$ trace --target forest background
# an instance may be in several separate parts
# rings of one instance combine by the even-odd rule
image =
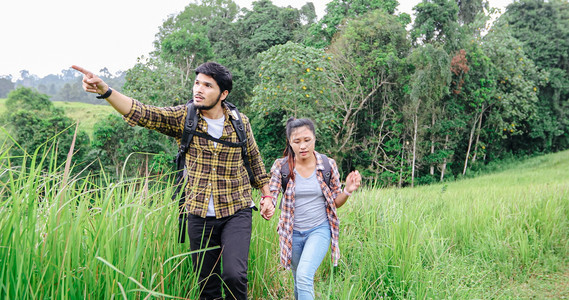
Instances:
[[[290,116],[312,118],[317,124],[318,150],[335,158],[344,173],[354,169],[360,170],[368,183],[378,186],[410,186],[457,179],[476,174],[491,163],[569,149],[569,5],[567,1],[514,1],[496,21],[489,23],[495,13],[485,1],[425,0],[416,6],[414,22],[406,13],[394,14],[399,2],[390,0],[335,0],[328,3],[325,16],[318,20],[311,2],[299,9],[275,6],[268,0],[255,1],[251,9],[241,9],[231,0],[205,0],[190,4],[180,13],[167,18],[156,34],[155,51],[125,72],[111,74],[106,68],[98,72],[110,85],[147,104],[166,106],[184,104],[190,98],[195,66],[213,59],[229,67],[234,74],[234,89],[228,98],[250,117],[267,168],[284,150],[284,124]],[[81,77],[70,69],[61,74],[39,78],[24,71],[15,83],[8,77],[0,78],[0,98],[7,97],[1,122],[15,145],[10,149],[14,164],[22,164],[24,154],[49,150],[41,147],[49,137],[56,137],[58,162],[65,161],[76,123],[51,101],[75,101],[105,104],[81,90]],[[105,171],[111,176],[167,173],[172,171],[171,159],[178,149],[174,141],[152,131],[128,127],[115,112],[100,117],[91,130],[79,132],[75,144],[74,162],[95,172]]]

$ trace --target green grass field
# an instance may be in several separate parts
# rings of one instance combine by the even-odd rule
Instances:
[[[79,122],[79,129],[85,131],[91,139],[93,136],[93,130],[95,123],[109,114],[114,113],[119,114],[109,105],[96,105],[79,102],[59,102],[57,101],[53,103],[55,107],[63,108],[66,116],[78,122]],[[6,99],[0,99],[0,114],[5,113],[5,103]]]
[[[355,193],[346,205],[339,209],[341,261],[334,269],[328,256],[315,277],[317,299],[376,299],[385,298],[408,299],[463,299],[562,298],[569,293],[569,151],[527,159],[506,171],[452,183],[401,189],[385,189],[365,188]],[[170,201],[171,189],[164,178],[144,178],[113,181],[84,174],[69,178],[66,171],[40,158],[33,158],[32,168],[26,169],[11,167],[6,150],[0,150],[1,177],[0,200],[0,299],[98,299],[197,298],[199,290],[191,270],[188,246],[176,243],[177,225],[177,206]],[[267,222],[255,214],[249,264],[249,291],[251,299],[293,299],[291,273],[278,268],[277,216]]]
[[[118,114],[110,105],[97,105],[79,102],[61,102],[57,101],[52,103],[56,106],[64,109],[66,116],[70,117],[70,118],[79,122],[79,128],[85,131],[92,139],[93,135],[93,130],[95,123],[109,114],[113,113]]]

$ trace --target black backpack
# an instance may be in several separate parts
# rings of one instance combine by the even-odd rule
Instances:
[[[290,177],[290,173],[288,161],[288,157],[285,157],[281,166],[280,172],[281,174],[281,190],[283,194],[284,199],[284,193],[288,184]],[[331,166],[329,160],[329,158],[325,155],[321,154],[323,164],[324,168],[323,173],[323,177],[324,181],[329,188],[330,186],[331,170]],[[282,209],[282,197],[279,205],[279,209]]]
[[[185,203],[185,190],[182,183],[185,165],[185,157],[194,135],[231,147],[241,147],[242,158],[251,183],[254,179],[254,175],[251,169],[250,164],[249,157],[247,153],[247,137],[241,116],[235,105],[227,101],[224,101],[230,112],[233,117],[230,120],[238,136],[239,143],[233,143],[215,138],[208,134],[196,131],[198,120],[197,108],[193,105],[193,101],[189,101],[186,106],[187,110],[187,114],[178,152],[174,160],[175,161],[177,173],[175,183],[176,188],[172,197],[173,202],[178,198],[179,209],[178,225],[179,229],[178,242],[185,243],[187,215],[184,211]],[[179,198],[180,190],[182,192]]]

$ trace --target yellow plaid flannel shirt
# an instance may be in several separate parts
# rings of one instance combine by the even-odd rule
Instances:
[[[187,212],[202,217],[206,217],[210,195],[213,195],[215,213],[217,218],[226,217],[232,215],[243,208],[249,207],[252,201],[251,188],[247,171],[242,160],[241,147],[230,147],[219,143],[215,147],[212,141],[194,135],[186,156],[186,184],[185,191]],[[132,110],[123,117],[130,126],[141,126],[174,137],[179,146],[187,113],[186,105],[171,107],[157,107],[143,104],[133,98]],[[253,187],[260,188],[269,182],[269,177],[262,161],[258,147],[254,139],[249,120],[245,115],[241,115],[246,130],[247,140],[247,149],[251,168],[254,175]],[[225,117],[223,133],[220,139],[235,143],[240,142],[229,118],[234,118],[224,104],[224,111]],[[196,130],[207,134],[207,123],[198,112],[198,124]]]

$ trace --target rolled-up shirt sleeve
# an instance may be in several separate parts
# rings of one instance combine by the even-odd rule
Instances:
[[[250,164],[251,169],[254,175],[254,181],[251,183],[254,188],[260,189],[265,185],[269,183],[269,176],[266,171],[264,164],[262,160],[258,146],[255,141],[251,127],[248,118],[242,114],[242,118],[246,129],[247,141],[247,146],[248,156]]]
[[[146,105],[134,99],[133,100],[131,111],[123,116],[124,120],[131,126],[139,126],[155,130],[161,133],[177,138],[181,137],[183,130],[184,122],[187,113],[186,106],[182,105],[171,107],[158,107],[150,105]]]

